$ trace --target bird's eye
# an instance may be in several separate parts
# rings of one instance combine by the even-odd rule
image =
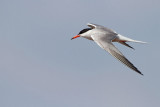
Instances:
[[[78,33],[81,34],[82,34],[90,30],[91,30],[91,28],[87,28],[82,30]]]

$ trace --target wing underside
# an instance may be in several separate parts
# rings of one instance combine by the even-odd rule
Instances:
[[[140,74],[143,75],[129,60],[113,45],[111,41],[115,38],[111,39],[108,40],[107,36],[103,35],[105,36],[100,36],[96,35],[98,36],[91,36],[96,43],[102,48],[107,51],[113,56],[128,67]],[[131,48],[131,47],[127,45],[127,46]]]

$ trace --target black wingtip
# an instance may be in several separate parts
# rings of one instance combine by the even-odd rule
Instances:
[[[141,72],[140,74],[143,76],[144,76]]]
[[[140,71],[136,71],[143,76],[144,76]]]
[[[133,51],[134,50],[136,49],[132,47]]]

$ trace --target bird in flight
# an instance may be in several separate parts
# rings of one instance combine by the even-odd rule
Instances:
[[[100,47],[108,52],[117,59],[128,67],[140,74],[143,75],[127,58],[112,44],[112,42],[116,42],[121,43],[121,44],[133,49],[135,49],[128,44],[125,42],[132,42],[143,43],[147,43],[145,42],[139,41],[128,38],[121,35],[110,29],[100,25],[88,23],[89,28],[84,29],[80,31],[78,35],[74,36],[71,40],[79,37],[83,37],[87,39],[91,40],[97,43]]]

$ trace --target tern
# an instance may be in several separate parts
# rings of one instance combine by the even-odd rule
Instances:
[[[147,43],[145,42],[139,41],[131,39],[127,37],[125,37],[117,33],[111,29],[108,28],[100,25],[89,23],[87,24],[89,28],[84,29],[80,31],[78,35],[74,36],[71,40],[79,37],[83,37],[87,39],[91,40],[97,43],[100,47],[108,52],[117,59],[125,65],[138,73],[142,75],[144,75],[127,59],[112,43],[112,42],[116,42],[121,43],[121,44],[133,49],[135,49],[128,44],[125,42],[132,42],[143,43]]]

